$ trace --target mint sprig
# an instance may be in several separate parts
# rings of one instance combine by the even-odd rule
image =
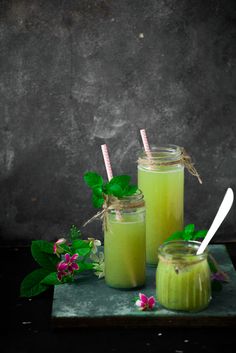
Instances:
[[[90,172],[90,171],[84,174],[84,180],[87,185],[92,191],[92,203],[95,208],[101,208],[105,200],[106,196],[111,195],[116,196],[114,197],[120,198],[133,195],[137,191],[138,187],[136,185],[130,184],[131,177],[127,175],[121,175],[113,177],[109,182],[105,183],[103,179],[100,175],[95,172]]]
[[[197,240],[201,239],[205,237],[207,233],[207,230],[203,230],[195,231],[195,225],[193,224],[190,224],[186,225],[183,231],[179,231],[175,232],[169,237],[164,241],[182,240],[188,241],[193,240]]]

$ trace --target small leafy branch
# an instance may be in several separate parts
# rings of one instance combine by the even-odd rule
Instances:
[[[196,240],[194,241],[201,239],[205,237],[207,233],[207,230],[205,230],[195,231],[195,225],[193,224],[189,224],[187,225],[186,225],[183,231],[178,231],[174,233],[169,237],[165,240],[167,241],[180,240],[190,241],[191,240]]]
[[[39,294],[46,290],[52,285],[58,285],[72,282],[77,278],[80,273],[86,270],[93,270],[100,279],[104,273],[104,259],[102,251],[95,255],[98,252],[97,247],[101,245],[100,241],[93,238],[89,238],[86,240],[81,239],[82,234],[78,228],[73,225],[70,230],[69,235],[69,241],[63,238],[60,239],[54,243],[43,240],[38,240],[32,241],[31,252],[34,259],[41,267],[33,271],[24,278],[21,284],[20,293],[22,297],[31,297]]]
[[[133,195],[137,190],[137,186],[130,183],[131,177],[127,175],[122,175],[113,177],[109,182],[105,183],[102,177],[98,174],[94,172],[88,172],[84,174],[84,180],[88,187],[92,189],[92,201],[94,208],[98,208],[102,207],[107,197],[110,195],[120,198]]]

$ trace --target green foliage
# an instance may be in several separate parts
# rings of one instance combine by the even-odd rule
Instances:
[[[75,239],[81,238],[81,231],[74,225],[72,225],[70,229],[69,235],[69,239],[72,241],[77,240]]]
[[[84,174],[84,180],[87,185],[92,189],[92,203],[95,208],[101,208],[105,200],[106,195],[112,195],[118,198],[121,198],[125,196],[129,196],[134,194],[137,190],[137,186],[130,184],[131,177],[127,175],[122,175],[113,177],[108,183],[104,183],[103,178],[95,172],[88,172]]]
[[[49,270],[55,270],[55,267],[58,262],[58,257],[54,254],[53,253],[53,244],[43,240],[34,240],[36,241],[32,241],[31,248],[31,252],[33,257],[38,264],[42,267]]]
[[[50,272],[44,268],[40,268],[35,270],[26,276],[23,280],[21,284],[20,291],[20,295],[23,297],[31,297],[39,294],[46,290],[49,286],[46,284],[41,283],[41,282],[44,278],[50,274]]]
[[[190,241],[188,240],[198,240],[205,237],[207,233],[207,230],[205,230],[195,231],[195,225],[193,224],[188,224],[190,225],[186,225],[183,231],[178,231],[174,233],[169,237],[165,240],[167,241],[180,240]]]
[[[31,248],[31,252],[34,259],[41,267],[33,271],[24,278],[21,284],[20,291],[20,295],[24,297],[31,297],[39,294],[48,289],[49,286],[62,284],[74,281],[74,276],[79,274],[83,271],[88,270],[94,270],[94,263],[87,257],[91,254],[93,247],[93,243],[90,241],[81,239],[82,234],[78,228],[74,225],[70,228],[69,237],[71,242],[67,244],[65,242],[53,243],[42,240],[38,240],[32,241]],[[71,258],[74,254],[78,254],[77,258],[69,260],[78,264],[79,268],[78,270],[71,270],[71,266],[66,268],[67,272],[59,275],[58,263],[62,261],[69,266],[64,257],[65,254],[69,254]],[[54,253],[54,244],[55,246],[55,253]]]

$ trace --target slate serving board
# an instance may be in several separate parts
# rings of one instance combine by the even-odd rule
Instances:
[[[140,312],[134,305],[133,299],[140,291],[144,292],[147,296],[155,295],[155,268],[151,267],[147,267],[147,277],[146,286],[139,290],[119,290],[107,287],[103,279],[98,279],[92,274],[88,274],[81,276],[79,280],[72,284],[57,286],[54,289],[54,294],[52,312],[52,324],[55,328],[76,327],[84,327],[95,326],[99,327],[112,326],[206,326],[236,326],[236,273],[230,258],[224,245],[211,245],[209,248],[210,252],[215,258],[222,268],[230,276],[230,283],[224,284],[222,292],[213,292],[213,298],[208,308],[201,312],[197,313],[190,313],[169,311],[157,304],[155,311]]]

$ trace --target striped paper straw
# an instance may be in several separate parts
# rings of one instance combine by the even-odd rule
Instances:
[[[150,158],[151,160],[152,156],[151,151],[148,141],[145,129],[141,129],[140,132],[144,148],[145,151],[149,159]]]

